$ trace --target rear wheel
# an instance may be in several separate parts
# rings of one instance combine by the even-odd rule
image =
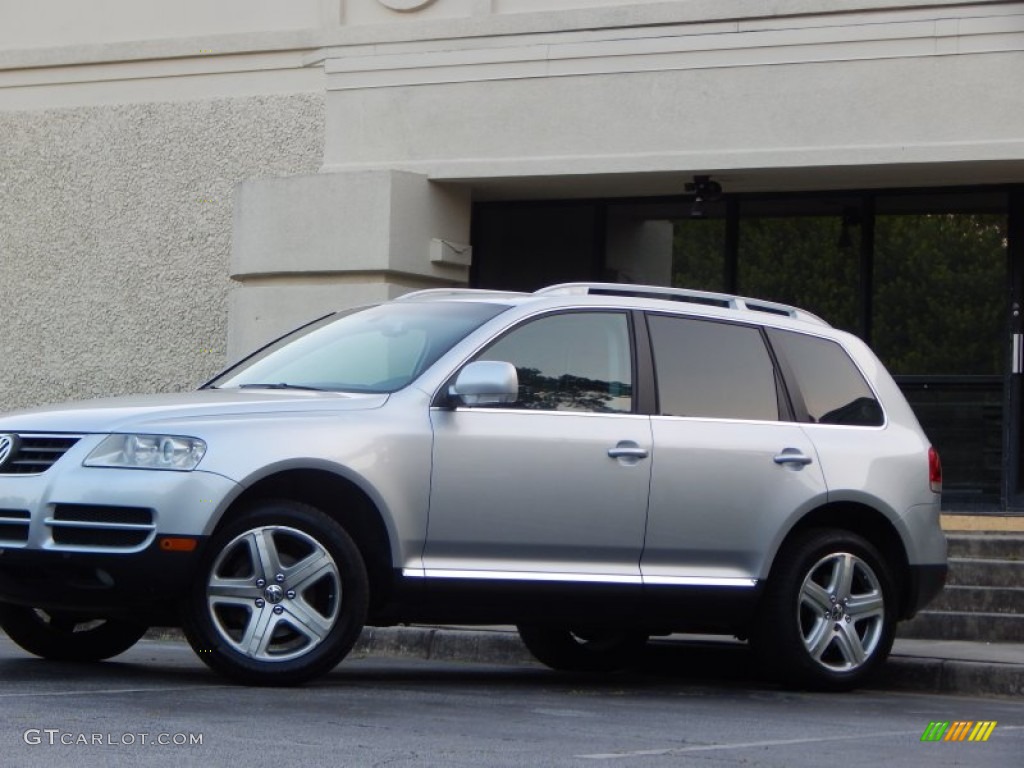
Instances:
[[[261,685],[295,685],[328,672],[351,650],[363,626],[367,611],[369,587],[365,566],[357,546],[337,522],[311,506],[287,500],[260,502],[211,538],[185,612],[185,633],[198,656],[213,669],[242,683]]]
[[[759,619],[752,639],[763,664],[785,684],[843,691],[861,684],[886,660],[892,645],[896,620],[895,589],[885,561],[870,543],[858,535],[841,530],[821,529],[801,533],[780,552],[768,584]]]
[[[70,614],[12,605],[0,605],[0,626],[15,643],[28,652],[46,659],[65,661],[97,661],[117,656],[135,645],[148,629],[145,625],[123,620],[82,617]]]
[[[540,625],[519,625],[517,629],[524,644],[533,656],[539,661],[555,670],[577,672],[610,672],[627,666],[636,658],[648,639],[646,634],[638,631],[607,628],[575,628]]]

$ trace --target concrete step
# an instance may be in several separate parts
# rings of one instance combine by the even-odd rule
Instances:
[[[947,535],[950,558],[987,558],[1007,560],[1024,560],[1024,535],[1018,534],[976,534],[956,533]]]
[[[954,557],[950,557],[947,584],[954,586],[1018,587],[1024,584],[1024,560]]]
[[[1024,615],[1000,613],[950,611],[930,611],[923,611],[911,621],[900,623],[897,633],[899,637],[928,639],[965,640],[988,642],[1024,642]]]
[[[942,593],[926,608],[931,611],[975,612],[1005,614],[1024,614],[1024,587],[988,587],[966,586],[946,586]]]
[[[947,533],[949,548],[949,571],[946,588],[932,603],[913,620],[900,625],[897,635],[908,638],[976,641],[985,642],[1024,642],[1024,533],[1014,531],[1003,533],[983,533],[965,532]]]

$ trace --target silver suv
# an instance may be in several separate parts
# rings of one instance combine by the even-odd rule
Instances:
[[[947,549],[939,524],[941,471],[938,458],[891,377],[863,342],[794,307],[727,295],[618,284],[568,284],[528,294],[438,289],[321,318],[248,357],[193,393],[108,399],[16,412],[0,418],[0,626],[23,648],[44,658],[98,661],[131,647],[150,626],[182,626],[199,659],[230,678],[250,684],[295,684],[326,673],[349,652],[363,627],[403,622],[516,624],[526,646],[540,661],[559,670],[609,670],[626,664],[650,636],[684,631],[744,637],[787,684],[825,688],[856,686],[886,659],[897,621],[910,617],[942,589]]]

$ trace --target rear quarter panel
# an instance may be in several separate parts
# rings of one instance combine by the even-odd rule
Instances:
[[[885,414],[885,424],[880,427],[804,424],[803,429],[815,445],[825,478],[830,503],[846,501],[860,503],[878,510],[888,518],[900,535],[910,564],[938,564],[946,562],[946,542],[939,523],[940,495],[931,491],[929,483],[928,450],[930,442],[898,386],[876,356],[859,338],[841,333],[837,339],[849,353],[880,401]]]

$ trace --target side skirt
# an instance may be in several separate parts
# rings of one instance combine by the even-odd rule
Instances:
[[[646,585],[633,583],[579,582],[505,579],[411,578],[396,571],[391,599],[370,617],[368,624],[425,623],[479,625],[532,623],[589,625],[594,626],[630,624],[645,627],[653,634],[668,634],[674,632],[697,632],[717,634],[741,634],[750,621],[762,591],[760,583],[752,586]]]

